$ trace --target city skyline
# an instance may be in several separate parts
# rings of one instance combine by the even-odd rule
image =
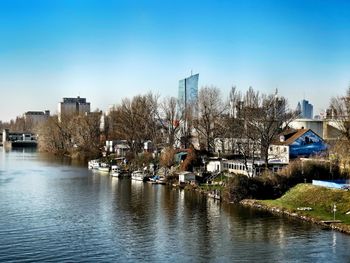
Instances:
[[[314,114],[326,109],[332,96],[344,95],[350,81],[350,51],[347,46],[350,41],[350,3],[343,1],[178,1],[104,1],[88,0],[84,1],[0,0],[0,29],[2,41],[0,41],[0,87],[2,100],[0,110],[0,120],[8,121],[26,112],[49,109],[53,114],[57,113],[57,103],[64,97],[86,97],[91,103],[91,109],[107,110],[110,105],[118,103],[124,98],[151,91],[160,95],[177,97],[179,80],[188,76],[192,70],[201,74],[198,87],[214,85],[222,90],[222,95],[227,98],[232,85],[245,92],[250,86],[264,93],[273,93],[277,87],[280,94],[288,99],[290,108],[296,108],[297,102],[304,98],[314,104]]]

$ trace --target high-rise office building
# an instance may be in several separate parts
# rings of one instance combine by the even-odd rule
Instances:
[[[86,98],[80,98],[79,96],[76,98],[63,98],[63,102],[58,103],[58,114],[60,120],[63,114],[64,115],[81,114],[90,113],[90,102],[86,102]]]
[[[312,119],[313,117],[313,105],[309,103],[309,101],[304,99],[300,102],[298,102],[297,109],[297,110],[300,114],[299,117],[301,118]]]
[[[187,108],[188,106],[192,106],[196,107],[198,100],[198,82],[199,74],[194,74],[196,75],[191,75],[190,77],[183,79],[179,81],[179,90],[178,97],[179,103],[182,108]]]
[[[180,124],[181,129],[180,130],[180,140],[178,146],[181,146],[187,148],[190,142],[189,139],[191,137],[190,132],[191,134],[191,129],[189,121],[192,117],[196,118],[198,111],[198,82],[199,74],[191,75],[190,77],[183,79],[179,81],[179,90],[178,97],[179,107],[181,111],[185,110],[184,113],[184,117]]]

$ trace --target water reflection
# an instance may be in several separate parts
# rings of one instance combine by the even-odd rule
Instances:
[[[119,261],[182,262],[197,261],[228,262],[237,261],[277,262],[290,261],[315,262],[342,262],[347,253],[350,242],[349,237],[336,232],[322,230],[316,226],[254,210],[218,202],[193,192],[174,189],[164,186],[111,177],[106,174],[95,173],[82,166],[44,156],[40,154],[14,151],[7,153],[0,153],[0,233],[0,261],[17,261],[24,260],[41,262],[50,261],[69,261],[114,262]]]

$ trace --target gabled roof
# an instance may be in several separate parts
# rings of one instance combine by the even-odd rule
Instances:
[[[319,137],[319,136],[310,129],[301,129],[297,130],[293,129],[289,129],[284,132],[280,134],[279,134],[278,138],[279,139],[272,143],[274,145],[289,145],[291,144],[297,139],[309,131],[310,131],[315,134]],[[284,136],[284,141],[280,141],[281,136]]]

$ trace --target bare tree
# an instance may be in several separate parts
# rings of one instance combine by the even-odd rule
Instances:
[[[71,140],[74,144],[74,148],[76,153],[90,153],[94,155],[98,154],[100,150],[101,145],[100,138],[101,133],[100,128],[100,119],[102,113],[97,111],[89,114],[85,116],[86,115],[77,115],[72,118],[69,123],[71,130],[72,135],[71,136]]]
[[[346,92],[345,96],[340,96],[332,98],[330,104],[330,109],[332,113],[332,120],[337,128],[340,132],[340,138],[332,146],[332,151],[336,154],[337,160],[341,162],[344,168],[349,168],[350,158],[349,159],[350,153],[350,86]]]
[[[260,135],[254,125],[252,125],[254,119],[257,111],[253,109],[259,109],[259,92],[256,92],[250,87],[248,91],[243,96],[241,92],[237,91],[235,87],[232,87],[230,94],[230,114],[226,121],[226,135],[231,141],[231,146],[235,154],[239,155],[242,159],[246,170],[248,170],[248,162],[251,162],[253,166],[260,153],[261,140]]]
[[[157,115],[159,122],[161,125],[163,130],[165,131],[166,143],[168,146],[173,147],[176,140],[180,140],[178,134],[180,127],[180,123],[183,119],[183,113],[179,107],[177,99],[174,97],[165,97],[160,104],[157,111]]]
[[[225,112],[228,108],[226,103],[224,103],[221,97],[220,90],[215,87],[205,87],[200,90],[199,94],[198,103],[198,118],[196,118],[194,123],[195,127],[199,134],[200,143],[202,143],[209,152],[213,150],[214,144],[214,139],[220,135],[221,135],[223,128],[222,129],[223,124],[222,117]]]
[[[260,95],[258,94],[253,95],[253,102],[250,107],[247,107],[248,115],[247,122],[248,128],[253,130],[260,137],[261,151],[261,158],[265,161],[266,167],[268,164],[268,151],[269,147],[279,133],[286,129],[291,121],[297,117],[297,113],[288,109],[287,100],[283,97],[277,96],[277,90],[276,93],[267,95],[263,94]]]
[[[244,96],[233,87],[230,94],[230,101],[231,105],[230,116],[227,121],[227,126],[229,130],[228,134],[235,139],[235,144],[234,148],[238,150],[239,154],[243,157],[243,160],[247,169],[248,160],[250,160],[253,164],[258,156],[264,160],[266,165],[268,164],[268,150],[271,143],[275,140],[277,135],[285,129],[292,120],[298,115],[287,108],[287,102],[285,98],[277,96],[277,93],[268,95],[262,94],[250,87]]]
[[[57,116],[48,117],[48,121],[41,125],[38,131],[38,140],[39,150],[56,154],[68,154],[68,151],[71,147],[70,141],[71,137],[68,127],[68,122],[62,121],[64,122],[59,121]]]
[[[330,104],[330,108],[333,112],[335,116],[334,115],[334,120],[344,139],[350,143],[350,87],[349,87],[346,92],[345,96],[340,96],[332,98]]]
[[[49,117],[47,121],[38,127],[39,142],[39,150],[56,154],[82,157],[93,155],[95,156],[99,153],[100,145],[100,112],[96,112],[86,115],[62,115],[60,120],[55,116]]]
[[[138,153],[142,149],[144,141],[149,140],[156,141],[158,137],[158,125],[156,120],[157,98],[150,93],[147,95],[139,95],[132,98],[131,100],[127,98],[123,99],[121,105],[116,106],[111,113],[112,119],[109,125],[113,130],[113,135],[115,139],[122,139],[126,140],[130,148],[134,154]]]

